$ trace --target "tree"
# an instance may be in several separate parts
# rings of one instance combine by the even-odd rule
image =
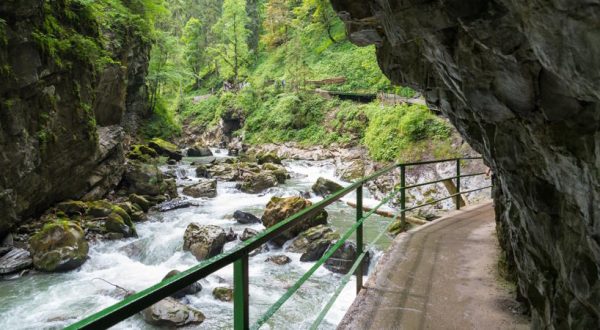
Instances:
[[[276,47],[281,45],[288,41],[289,26],[293,18],[292,8],[289,0],[269,0],[266,7],[266,16],[264,24],[266,34],[263,36],[263,40],[268,47]]]
[[[199,19],[192,17],[187,22],[183,30],[182,40],[184,44],[184,58],[195,79],[195,88],[200,88],[201,76],[202,69],[206,64],[206,56],[205,52],[206,46],[206,39],[203,33],[202,24]]]
[[[211,52],[217,57],[220,68],[220,75],[225,80],[232,80],[235,86],[238,85],[241,76],[245,74],[249,65],[250,51],[247,43],[250,32],[247,28],[249,21],[246,10],[246,0],[225,0],[223,3],[222,15],[213,28],[213,32],[221,36],[218,44],[211,48]]]

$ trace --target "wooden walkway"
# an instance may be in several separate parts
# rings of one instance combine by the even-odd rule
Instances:
[[[498,251],[493,208],[491,202],[453,212],[444,218],[398,236],[380,261],[361,292],[337,329],[486,329],[529,329],[526,318],[512,312],[517,305],[507,287],[497,275]]]

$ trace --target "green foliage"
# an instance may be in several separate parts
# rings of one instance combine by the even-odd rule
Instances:
[[[418,105],[407,106],[402,105],[383,109],[374,106],[367,111],[369,119],[369,125],[365,132],[364,142],[370,152],[371,157],[377,160],[392,161],[402,158],[419,158],[437,148],[444,148],[448,151],[445,147],[451,134],[451,128],[446,122],[430,113],[426,107]]]
[[[220,68],[219,72],[223,80],[232,80],[236,85],[240,80],[240,78],[245,76],[250,63],[250,50],[247,42],[251,32],[247,28],[249,21],[246,9],[246,0],[224,0],[222,15],[213,27],[213,33],[220,33],[220,38],[217,44],[210,48],[211,54],[217,58]]]
[[[167,138],[181,134],[181,127],[175,115],[173,110],[170,109],[168,102],[161,98],[158,98],[151,118],[145,122],[141,129],[141,134],[147,138],[159,137],[163,138]]]

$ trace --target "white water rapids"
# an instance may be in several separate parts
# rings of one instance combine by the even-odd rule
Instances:
[[[150,211],[148,221],[136,224],[139,238],[91,243],[88,261],[80,269],[65,273],[36,274],[12,280],[0,281],[0,329],[50,329],[61,328],[120,301],[118,290],[97,278],[103,279],[130,290],[141,290],[157,283],[172,269],[184,270],[198,263],[191,253],[182,251],[184,231],[190,222],[219,225],[227,230],[231,227],[240,234],[247,226],[262,231],[263,225],[239,225],[232,218],[234,211],[240,210],[252,213],[260,217],[265,206],[272,196],[290,196],[309,189],[319,176],[326,177],[347,185],[334,176],[334,167],[329,161],[292,161],[285,164],[292,177],[284,184],[258,195],[242,193],[235,188],[235,183],[218,182],[218,196],[211,199],[198,199],[199,206],[159,213]],[[313,262],[299,262],[300,254],[273,248],[269,251],[250,258],[250,320],[252,324],[299,278],[312,266]],[[336,288],[342,276],[321,267],[282,307],[262,329],[304,329],[309,327]],[[213,329],[231,329],[233,322],[233,303],[217,301],[212,295],[213,287],[233,285],[233,266],[228,266],[200,281],[203,287],[201,292],[186,297],[187,303],[203,312],[207,318],[200,328]],[[355,278],[348,284],[321,325],[322,329],[334,329],[355,297]],[[355,222],[355,211],[343,202],[337,202],[327,208],[329,215],[329,224],[341,234]],[[390,219],[373,216],[365,223],[365,242],[369,242],[388,226]],[[193,166],[187,165],[192,159],[185,159],[184,164],[175,166],[180,174],[178,185],[189,184],[196,180]],[[154,329],[136,315],[117,325],[114,329]],[[279,266],[265,261],[269,256],[284,254],[293,259],[290,264]],[[375,253],[371,266],[390,241],[386,235],[372,249]],[[224,250],[229,250],[241,241],[237,240],[226,245]],[[352,200],[356,197],[351,193],[344,200]],[[366,200],[365,205],[376,204],[374,200]],[[313,196],[313,202],[321,199]]]

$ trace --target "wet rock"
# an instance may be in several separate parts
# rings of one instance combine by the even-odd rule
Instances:
[[[245,241],[250,239],[259,234],[260,233],[256,230],[249,228],[245,228],[240,238],[241,241]]]
[[[196,168],[195,173],[196,171],[196,176],[200,178],[209,178],[210,174],[206,165],[200,165]]]
[[[0,256],[0,275],[15,273],[20,271],[31,267],[33,262],[29,251],[19,248],[10,248],[5,254]]]
[[[269,246],[266,244],[264,244],[257,248],[251,252],[249,254],[250,257],[253,257],[263,253],[269,252],[270,250]]]
[[[148,144],[151,148],[155,150],[160,155],[168,157],[168,158],[176,161],[180,161],[183,157],[179,150],[177,146],[171,143],[158,138],[153,138]]]
[[[233,299],[233,289],[226,287],[215,287],[212,293],[214,298],[221,301],[227,302],[231,302]]]
[[[198,282],[196,282],[192,284],[183,289],[182,289],[171,295],[171,297],[178,299],[185,297],[187,295],[192,295],[197,293],[201,291],[202,289],[202,285]],[[163,281],[176,275],[180,273],[181,272],[177,270],[173,270],[168,273],[167,273],[163,279]]]
[[[262,192],[267,189],[272,187],[277,186],[278,182],[277,178],[273,173],[269,172],[263,172],[244,176],[244,181],[236,186],[237,188],[244,192],[254,194]]]
[[[149,208],[150,210],[151,204],[149,200],[144,197],[136,194],[132,194],[128,197],[129,201],[135,205],[139,206],[144,212],[148,212]]]
[[[178,209],[186,208],[194,206],[198,206],[198,204],[188,200],[174,199],[176,200],[167,201],[160,204],[156,206],[156,209],[160,212],[165,212],[173,210]]]
[[[357,257],[356,245],[352,242],[345,242],[340,248],[336,250],[330,258],[325,262],[324,266],[329,270],[335,273],[343,274],[347,274],[350,270]],[[365,266],[364,269],[364,274],[366,275],[368,271],[368,267],[370,260],[370,253],[367,254],[363,261]]]
[[[184,242],[183,249],[186,251],[190,251],[199,261],[213,257],[221,253],[226,242],[226,233],[221,227],[213,225],[202,225],[195,223],[190,223],[186,229],[184,236]]]
[[[167,162],[168,165],[176,165],[177,163],[177,161],[173,159],[168,159]]]
[[[230,164],[218,164],[208,168],[209,177],[217,179],[224,181],[236,181],[239,177],[238,171],[235,167]]]
[[[121,234],[121,237],[112,235],[113,239],[118,239],[124,237],[137,237],[135,226],[126,211],[121,208],[117,206],[112,206],[112,212],[108,215],[104,221],[104,226],[105,232],[110,233]]]
[[[315,261],[320,259],[327,250],[331,244],[331,241],[322,239],[312,242],[306,247],[306,251],[301,255],[300,261],[305,262]]]
[[[230,227],[228,232],[226,234],[226,242],[230,242],[235,241],[238,237],[237,233],[236,233],[232,230],[234,229]]]
[[[198,310],[182,303],[171,297],[167,297],[148,308],[144,309],[141,313],[143,319],[149,324],[162,327],[180,327],[201,324],[205,319],[204,314]]]
[[[287,264],[291,262],[291,259],[288,257],[284,255],[275,255],[277,256],[272,256],[266,259],[265,262],[269,262],[273,263],[277,265],[283,265]]]
[[[326,196],[336,192],[343,189],[343,187],[337,183],[331,180],[321,177],[315,182],[316,183],[312,186],[312,190],[318,195],[322,196]]]
[[[201,181],[193,185],[184,187],[183,192],[184,194],[195,198],[202,198],[200,197],[212,198],[216,197],[217,193],[217,180],[211,179],[201,179]]]
[[[68,216],[78,215],[82,215],[86,213],[88,208],[87,204],[85,202],[79,201],[73,201],[69,200],[58,204],[55,209],[62,211],[63,212]]]
[[[311,202],[301,197],[289,197],[287,198],[273,197],[267,205],[262,218],[263,225],[267,228],[269,228],[303,209],[312,206]],[[300,233],[312,227],[327,223],[328,213],[324,210],[314,216],[306,218],[300,221],[299,224],[289,229],[278,237],[272,240],[273,243],[281,246],[286,241],[297,236]]]
[[[89,248],[82,229],[78,225],[67,220],[63,219],[46,224],[38,233],[31,237],[30,242],[30,250],[33,260],[33,264],[36,269],[49,272],[66,271],[77,268],[86,261]]]
[[[156,165],[137,162],[132,162],[127,165],[122,184],[129,194],[136,194],[153,196],[167,194],[172,198],[176,197],[177,195],[175,180],[166,178]]]
[[[260,223],[261,221],[260,219],[252,214],[238,210],[234,212],[233,217],[239,224],[249,224]]]
[[[279,158],[276,154],[272,153],[264,153],[257,155],[256,159],[257,159],[258,164],[262,165],[263,164],[269,163],[276,164],[281,164],[281,158]]]
[[[117,206],[118,206],[127,212],[127,213],[130,217],[132,221],[136,222],[143,221],[147,219],[146,215],[140,206],[136,204],[134,204],[130,202],[122,202],[117,204]]]
[[[211,149],[201,144],[197,144],[187,150],[187,156],[190,157],[208,157],[213,156]]]
[[[339,238],[339,234],[329,227],[322,225],[310,228],[303,232],[292,242],[288,248],[288,251],[302,253],[300,261],[306,262],[307,261],[316,261],[324,254],[330,245]]]
[[[275,176],[279,184],[280,183],[285,183],[286,180],[290,178],[290,176],[284,166],[271,163],[267,163],[262,166],[263,171],[267,171]]]

